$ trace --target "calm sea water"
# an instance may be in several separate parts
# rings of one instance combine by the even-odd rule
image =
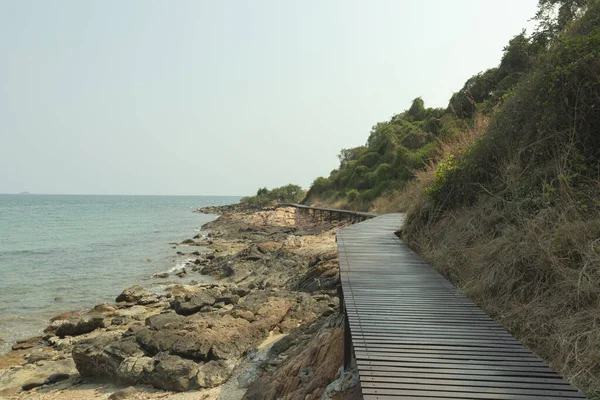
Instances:
[[[230,204],[238,201],[240,197],[194,196],[122,196],[0,195],[0,339],[0,353],[6,351],[15,340],[39,334],[47,325],[50,317],[64,311],[86,309],[105,301],[112,301],[125,288],[134,284],[150,287],[159,283],[149,277],[158,272],[173,270],[185,262],[184,257],[176,256],[176,251],[193,251],[197,249],[184,247],[173,249],[169,242],[179,242],[200,232],[200,226],[216,217],[191,212],[201,206]],[[199,275],[194,274],[190,278],[199,279]]]

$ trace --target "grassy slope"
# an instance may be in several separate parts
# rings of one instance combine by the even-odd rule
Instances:
[[[429,138],[408,148],[402,144],[407,133],[397,127],[416,121],[410,110],[374,127],[366,146],[341,153],[341,168],[332,172],[329,178],[318,178],[308,194],[307,201],[322,201],[352,208],[369,208],[378,212],[409,211],[403,236],[426,259],[497,320],[591,398],[600,398],[600,222],[600,1],[591,0],[585,14],[569,25],[548,49],[521,35],[511,41],[500,66],[473,77],[451,100],[447,110],[431,110],[418,126],[420,135]],[[392,167],[388,175],[377,176],[375,172],[384,162]],[[391,145],[381,145],[383,136]]]
[[[592,398],[600,398],[600,180],[600,2],[593,1],[585,16],[571,26],[559,42],[540,58],[535,68],[490,118],[489,125],[466,151],[448,152],[454,155],[451,165],[438,164],[422,175],[404,195],[412,200],[403,237],[422,255],[521,340]]]

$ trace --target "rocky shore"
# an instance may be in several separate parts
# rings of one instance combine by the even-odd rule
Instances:
[[[324,222],[316,223],[292,208],[259,211],[244,209],[239,206],[226,206],[198,211],[224,215],[202,227],[207,236],[197,236],[184,242],[187,246],[202,246],[210,251],[190,251],[191,260],[179,276],[212,276],[212,283],[172,284],[159,294],[140,286],[134,286],[124,290],[112,304],[99,304],[87,312],[64,313],[53,318],[43,337],[32,338],[15,344],[12,351],[0,358],[0,398],[17,399],[225,399],[304,399],[343,398],[353,391],[355,377],[341,375],[343,352],[343,319],[339,314],[337,250],[335,244],[335,226]]]

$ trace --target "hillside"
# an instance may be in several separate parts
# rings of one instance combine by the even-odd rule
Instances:
[[[420,99],[415,100],[409,109],[374,127],[365,146],[343,150],[340,156],[340,168],[331,172],[329,178],[317,178],[304,201],[382,212],[407,211],[407,222],[401,234],[406,241],[491,315],[502,323],[516,336],[591,398],[600,398],[600,328],[596,319],[600,312],[600,37],[600,0],[541,0],[537,17],[539,28],[531,37],[524,34],[514,37],[505,48],[501,64],[469,79],[461,90],[453,95],[446,109],[426,109]]]

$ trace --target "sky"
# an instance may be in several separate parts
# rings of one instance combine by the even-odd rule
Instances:
[[[394,0],[315,0],[163,1],[145,0],[63,1],[0,0],[0,193],[93,194],[200,195],[251,195],[261,186],[271,188],[292,183],[308,188],[313,180],[337,167],[339,150],[364,144],[373,125],[407,109],[414,98],[421,96],[429,107],[444,107],[470,76],[497,65],[510,38],[531,27],[538,0]]]

